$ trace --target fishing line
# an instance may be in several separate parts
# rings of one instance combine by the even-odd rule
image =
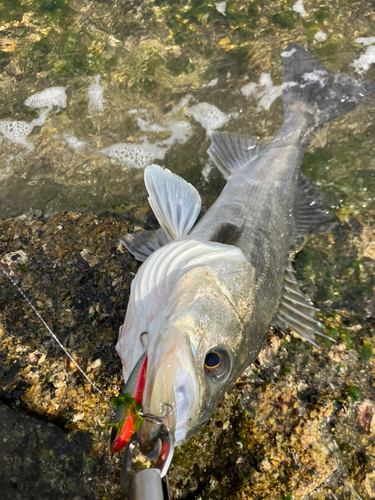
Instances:
[[[72,356],[61,343],[58,338],[42,317],[25,293],[7,271],[2,267],[2,272],[10,281],[22,296],[27,303],[33,311],[50,334],[55,341],[77,368],[84,377],[99,394],[104,398],[111,408],[113,409],[111,402],[96,385],[92,382]]]

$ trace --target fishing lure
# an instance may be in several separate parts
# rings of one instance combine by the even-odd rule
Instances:
[[[147,365],[147,350],[141,357],[134,368],[126,384],[122,393],[117,397],[112,398],[111,401],[115,409],[116,409],[112,425],[111,442],[111,452],[114,453],[123,448],[129,441],[131,437],[140,427],[144,421],[142,414],[142,399],[145,386]]]

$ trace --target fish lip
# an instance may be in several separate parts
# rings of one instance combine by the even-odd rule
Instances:
[[[190,337],[188,333],[182,333],[170,347],[166,355],[161,358],[154,357],[149,345],[149,363],[143,402],[143,411],[163,419],[164,424],[169,428],[170,432],[175,439],[176,445],[180,445],[184,442],[189,431],[195,425],[199,415],[200,401],[200,395],[199,384],[196,369],[195,357],[191,347]],[[159,436],[158,426],[145,422],[139,432],[140,445],[145,451],[153,448]],[[173,412],[165,418],[162,417],[165,413],[165,403],[173,407]],[[161,359],[158,365],[156,360]]]

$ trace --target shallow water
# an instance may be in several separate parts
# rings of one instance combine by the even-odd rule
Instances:
[[[144,223],[147,204],[142,179],[142,168],[154,160],[181,174],[199,188],[208,206],[224,184],[205,153],[209,145],[206,132],[218,128],[257,136],[263,141],[269,141],[282,121],[281,76],[281,53],[288,41],[296,41],[311,49],[329,69],[357,74],[359,78],[375,79],[375,64],[370,65],[374,43],[372,2],[362,2],[353,6],[348,3],[303,3],[306,15],[289,2],[227,2],[224,16],[213,2],[72,2],[60,1],[3,2],[0,8],[1,29],[0,134],[3,138],[0,155],[0,218],[14,217],[32,209],[47,215],[62,210],[99,213],[110,212],[129,214]],[[321,133],[304,160],[303,169],[321,184],[337,211],[349,214],[368,211],[374,201],[373,143],[374,125],[374,104],[373,100],[354,113],[333,123]],[[60,95],[47,94],[43,102],[32,103],[27,98],[52,87],[59,87]]]
[[[359,78],[375,81],[375,9],[372,0],[353,3],[345,1],[230,1],[226,2],[190,1],[135,1],[3,0],[0,10],[0,221],[20,216],[45,218],[59,211],[112,215],[148,229],[156,223],[149,210],[143,179],[143,168],[152,161],[158,163],[181,175],[199,189],[206,207],[210,206],[225,183],[206,153],[210,143],[207,134],[216,129],[256,136],[262,144],[272,139],[282,121],[281,74],[281,53],[291,40],[313,51],[328,70],[346,72]],[[341,342],[352,341],[354,352],[349,370],[356,370],[363,361],[361,352],[367,345],[371,367],[374,317],[375,201],[375,100],[374,96],[349,114],[336,120],[317,133],[303,160],[302,170],[320,186],[344,228],[331,235],[312,237],[297,258],[296,269],[310,296],[321,310],[324,327]],[[346,476],[366,496],[365,476]],[[369,380],[362,392],[362,399],[375,401]],[[249,488],[246,494],[263,499],[273,488],[261,493]],[[210,497],[210,487],[200,486],[200,490]],[[206,478],[199,484],[216,483]],[[366,469],[371,475],[374,463]],[[176,484],[183,480],[176,474]]]

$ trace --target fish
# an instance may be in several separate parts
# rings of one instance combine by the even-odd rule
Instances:
[[[144,178],[150,205],[160,225],[156,231],[142,231],[126,235],[123,244],[142,264],[133,280],[125,320],[120,330],[116,349],[122,361],[125,382],[146,350],[148,361],[145,385],[141,404],[145,412],[163,418],[165,403],[174,408],[165,420],[176,446],[185,443],[207,423],[224,394],[232,388],[236,380],[257,357],[267,337],[270,324],[286,332],[289,327],[302,338],[316,345],[316,336],[323,335],[313,304],[302,294],[293,269],[292,246],[298,239],[322,228],[330,216],[323,199],[309,179],[301,174],[300,168],[305,151],[312,139],[315,131],[334,119],[351,111],[375,90],[373,83],[357,81],[350,75],[328,71],[312,53],[292,42],[282,53],[284,119],[276,136],[262,149],[252,137],[217,131],[210,134],[211,143],[208,154],[226,179],[226,184],[218,198],[200,219],[201,201],[199,194],[193,186],[167,169],[157,165],[150,165],[145,169]],[[142,454],[153,454],[158,442],[158,427],[146,420],[137,430],[137,440]]]

